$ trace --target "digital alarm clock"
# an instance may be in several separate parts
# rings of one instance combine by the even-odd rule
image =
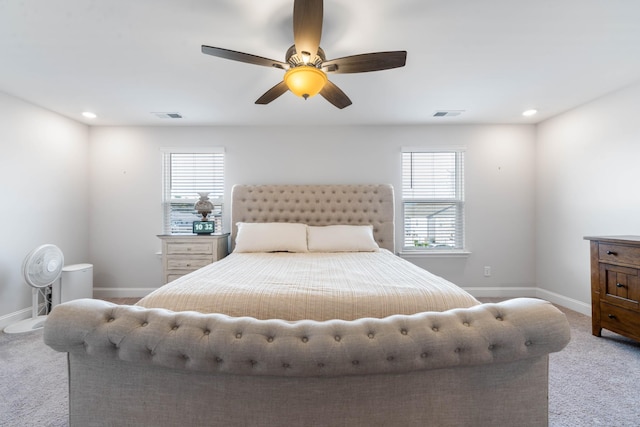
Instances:
[[[212,234],[215,230],[215,223],[212,221],[193,221],[192,228],[192,232],[195,234]]]

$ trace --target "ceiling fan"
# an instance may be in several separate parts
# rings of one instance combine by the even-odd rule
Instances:
[[[278,68],[286,71],[283,80],[274,86],[256,100],[255,104],[268,104],[289,90],[306,99],[318,93],[337,108],[341,109],[351,105],[351,101],[345,93],[327,78],[327,73],[358,73],[390,69],[405,66],[407,51],[395,51],[368,53],[327,60],[324,52],[320,45],[323,20],[323,0],[294,0],[293,27],[294,45],[287,50],[285,62],[227,49],[202,45],[202,53],[226,59],[264,66]]]

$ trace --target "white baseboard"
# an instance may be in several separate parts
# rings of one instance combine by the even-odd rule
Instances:
[[[93,292],[94,298],[141,298],[147,295],[157,288],[106,288],[94,287]]]
[[[93,288],[93,298],[142,298],[156,289],[157,288]],[[4,330],[4,328],[10,325],[29,318],[32,316],[32,308],[28,307],[5,315],[0,316],[0,331]]]
[[[32,309],[33,308],[29,307],[0,317],[0,330],[4,330],[4,328],[12,324],[32,317]]]
[[[4,330],[8,326],[23,320],[29,319],[33,317],[32,307],[28,307],[6,315],[0,316],[0,331]],[[46,314],[45,304],[41,302],[38,307],[38,316]]]
[[[469,287],[463,289],[475,297],[482,298],[510,298],[527,297],[543,299],[555,304],[562,306],[590,317],[592,313],[591,309],[591,305],[541,288],[533,287]]]
[[[464,290],[472,295],[472,296],[480,298],[500,298],[502,297],[507,298],[530,297],[536,297],[536,287],[465,287]]]
[[[555,304],[565,307],[572,310],[591,317],[592,313],[592,309],[591,304],[589,304],[558,294],[554,292],[539,288],[536,288],[536,296],[539,298],[544,299]]]

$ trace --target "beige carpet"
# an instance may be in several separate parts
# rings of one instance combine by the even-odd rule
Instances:
[[[595,426],[620,427],[640,427],[640,343],[631,340],[603,329],[601,338],[591,335],[591,318],[567,309],[561,308],[568,318],[572,328],[572,340],[564,350],[550,355],[550,425],[560,427]]]

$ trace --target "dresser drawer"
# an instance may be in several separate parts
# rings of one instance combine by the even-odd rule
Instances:
[[[598,255],[601,262],[637,266],[640,261],[640,247],[634,247],[615,244],[601,243],[600,242],[599,247]]]
[[[628,308],[637,308],[640,297],[640,270],[634,268],[600,263],[600,278],[601,282],[600,291],[600,299]]]
[[[640,317],[636,310],[631,310],[615,306],[602,301],[600,304],[601,316],[601,324],[604,328],[627,335],[637,335],[640,330]]]
[[[213,242],[167,242],[167,255],[174,255],[199,254],[213,254]]]

